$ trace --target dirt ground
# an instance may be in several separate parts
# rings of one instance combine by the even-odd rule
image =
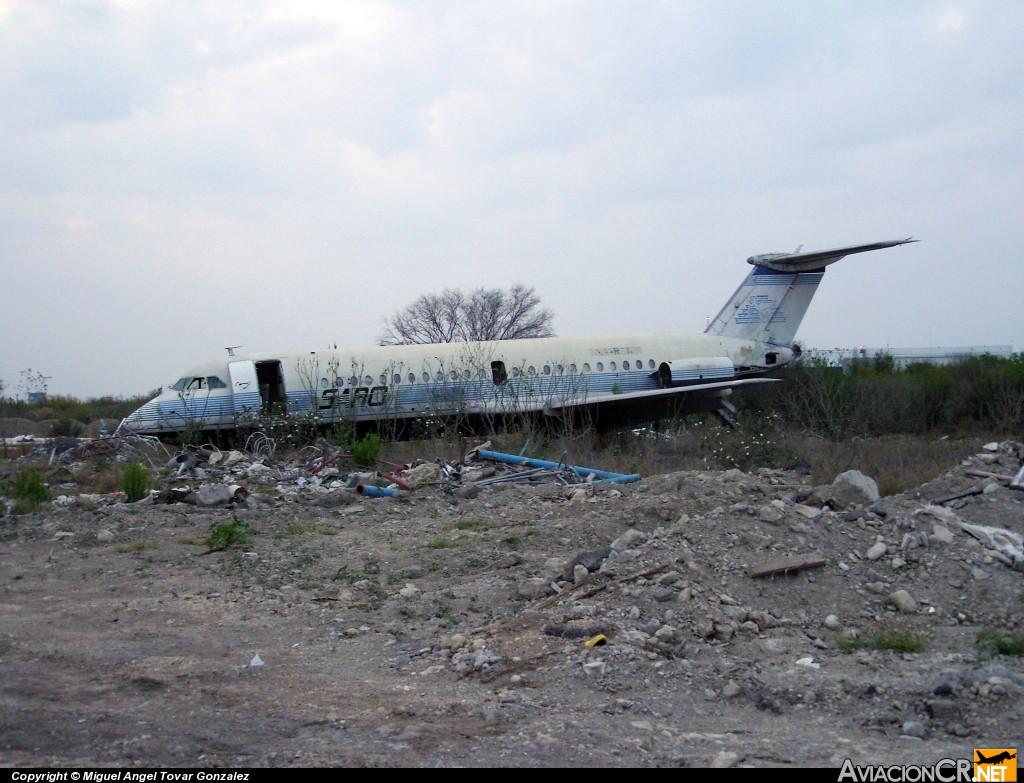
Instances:
[[[551,482],[495,484],[466,499],[427,485],[401,497],[366,498],[317,480],[304,486],[280,469],[254,471],[248,462],[179,484],[231,481],[249,488],[249,499],[232,509],[182,503],[141,505],[85,496],[66,472],[51,479],[51,492],[64,497],[36,512],[0,520],[0,764],[46,766],[794,766],[925,763],[972,755],[973,747],[1021,747],[1024,734],[1024,661],[977,645],[978,634],[1022,634],[1024,576],[1009,544],[978,540],[964,524],[1024,533],[1024,493],[967,471],[1014,475],[1021,466],[1022,446],[1008,441],[974,455],[929,485],[876,501],[846,502],[832,486],[813,490],[799,472],[686,471],[572,492]],[[797,554],[825,561],[823,565],[758,579],[750,571],[763,562]],[[205,542],[211,525],[245,522],[251,538],[212,553]],[[920,643],[921,652],[876,649],[880,632]],[[975,486],[985,491],[938,506],[932,501]]]

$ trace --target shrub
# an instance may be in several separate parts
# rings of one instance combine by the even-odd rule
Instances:
[[[848,631],[841,636],[837,642],[840,649],[849,652],[865,648],[877,650],[910,653],[922,652],[928,648],[928,638],[923,634],[901,627],[880,628],[869,635],[864,636]]]
[[[128,502],[135,502],[142,499],[147,495],[149,488],[149,475],[147,470],[140,464],[136,462],[132,462],[125,466],[123,473],[121,486],[127,497]]]
[[[1003,655],[1020,657],[1024,655],[1024,632],[1012,633],[989,627],[985,627],[978,632],[976,643],[980,651],[989,655]]]
[[[223,522],[219,523],[215,522],[211,524],[208,533],[208,543],[209,551],[222,551],[232,546],[245,546],[252,540],[247,523],[234,519],[229,523]]]
[[[81,436],[84,432],[84,428],[82,424],[72,419],[61,417],[51,427],[51,436],[56,437],[64,436],[76,438]]]
[[[378,459],[381,449],[381,440],[376,434],[370,433],[360,440],[353,442],[351,447],[352,457],[356,464],[365,467],[370,467],[375,465]]]
[[[32,504],[44,502],[50,499],[50,493],[46,486],[43,475],[35,469],[30,469],[21,473],[13,482],[11,494],[17,499]]]

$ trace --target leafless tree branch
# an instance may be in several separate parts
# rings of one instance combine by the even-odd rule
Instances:
[[[425,294],[408,306],[385,319],[383,332],[378,340],[381,345],[463,342],[549,337],[555,334],[552,325],[554,315],[541,305],[541,300],[532,287],[516,285],[507,290],[478,288],[469,294],[457,289],[446,289],[440,294]]]

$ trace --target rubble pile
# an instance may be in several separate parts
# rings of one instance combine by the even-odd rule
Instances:
[[[470,449],[462,459],[364,469],[333,449],[309,449],[289,461],[243,451],[198,450],[165,455],[160,486],[136,504],[108,494],[82,502],[69,481],[50,509],[17,518],[17,545],[7,549],[7,571],[25,576],[7,589],[6,605],[27,605],[45,594],[55,606],[74,597],[52,581],[61,575],[109,614],[122,603],[159,624],[132,625],[126,609],[115,609],[127,627],[103,627],[111,646],[76,654],[110,663],[121,632],[167,639],[165,648],[130,653],[155,659],[140,677],[156,681],[170,721],[213,698],[305,727],[279,740],[311,763],[328,763],[343,747],[360,749],[353,762],[427,764],[454,757],[465,763],[839,766],[847,756],[861,763],[914,763],[957,755],[962,747],[1015,747],[1024,700],[1024,664],[989,641],[1024,639],[1024,491],[1019,487],[1024,445],[992,442],[931,483],[884,497],[871,477],[852,469],[817,487],[793,470],[682,471],[626,483],[562,462],[537,466],[487,458],[487,448]],[[60,642],[27,620],[16,629],[25,651],[9,657],[17,669]],[[234,550],[210,552],[200,538],[212,526],[244,522],[251,537]],[[155,764],[184,759],[170,743],[146,758]],[[233,748],[268,761],[268,750],[221,739]],[[183,662],[167,663],[168,649],[200,649]],[[228,680],[210,671],[237,660]],[[93,750],[106,760],[118,763],[117,751]],[[182,683],[205,683],[199,695]]]

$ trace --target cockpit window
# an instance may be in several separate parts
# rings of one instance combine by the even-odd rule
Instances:
[[[171,388],[176,391],[193,391],[207,389],[207,380],[203,377],[183,377],[176,382]]]
[[[227,388],[227,386],[218,376],[209,376],[205,377],[197,376],[187,376],[179,379],[170,389],[180,392],[185,391],[197,391]]]

